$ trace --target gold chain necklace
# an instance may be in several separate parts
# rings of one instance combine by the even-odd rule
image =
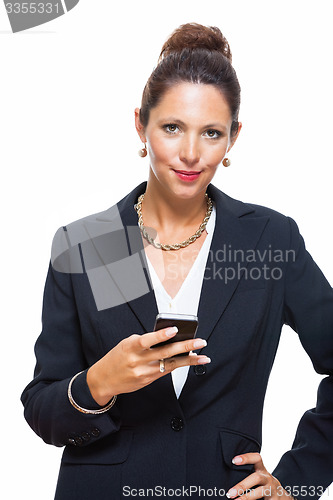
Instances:
[[[191,236],[187,239],[180,243],[170,245],[157,243],[148,233],[145,228],[142,215],[142,202],[144,198],[144,194],[140,195],[138,199],[138,203],[133,206],[137,212],[138,216],[138,221],[141,232],[145,239],[156,248],[161,249],[166,251],[173,250],[177,250],[186,247],[195,241],[199,238],[205,229],[211,214],[213,207],[212,201],[206,192],[205,196],[207,204],[207,210],[204,218],[197,231]]]

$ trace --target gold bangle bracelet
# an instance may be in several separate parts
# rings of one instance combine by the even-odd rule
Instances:
[[[107,405],[100,409],[93,410],[91,409],[87,409],[83,408],[77,404],[73,398],[71,390],[74,380],[84,371],[80,371],[82,372],[77,373],[69,382],[67,394],[68,394],[68,398],[71,404],[74,408],[82,413],[87,414],[93,414],[95,415],[104,413],[111,409],[115,402],[116,402],[117,396],[113,396],[111,400]]]

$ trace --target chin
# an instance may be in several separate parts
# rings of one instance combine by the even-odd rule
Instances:
[[[206,191],[206,185],[202,185],[204,186],[192,186],[178,187],[171,189],[175,196],[176,196],[185,200],[194,198],[201,194],[204,194]]]

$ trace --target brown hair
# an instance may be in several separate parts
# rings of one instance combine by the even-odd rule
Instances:
[[[231,136],[238,131],[238,116],[240,104],[240,87],[236,73],[231,63],[232,59],[230,47],[226,39],[217,27],[209,27],[194,23],[187,23],[177,28],[163,45],[157,66],[150,76],[145,86],[143,93],[140,112],[140,120],[143,126],[147,126],[151,109],[157,106],[166,91],[174,85],[183,82],[209,84],[213,85],[219,89],[228,103],[232,117]]]

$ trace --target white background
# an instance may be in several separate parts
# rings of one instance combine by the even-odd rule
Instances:
[[[81,1],[73,10],[52,22],[25,32],[12,34],[4,7],[0,7],[1,80],[1,218],[3,227],[1,241],[2,282],[1,447],[5,468],[2,472],[2,490],[6,498],[44,500],[53,498],[62,450],[45,444],[29,428],[23,418],[19,395],[32,377],[34,362],[33,346],[40,329],[42,295],[53,235],[57,228],[86,215],[106,209],[147,178],[149,160],[138,158],[137,151],[141,146],[134,127],[134,107],[139,106],[143,87],[157,60],[162,43],[178,25],[191,21],[219,27],[230,42],[234,63],[242,88],[241,135],[230,155],[232,167],[218,170],[213,184],[235,198],[268,206],[294,218],[298,223],[309,250],[332,284],[333,280],[332,253],[332,137],[332,10],[330,1],[200,1],[129,1],[117,4],[109,0]],[[269,385],[265,407],[262,456],[268,469],[273,470],[281,455],[291,447],[297,424],[303,412],[315,405],[317,386],[321,378],[313,369],[294,332],[285,327]]]

